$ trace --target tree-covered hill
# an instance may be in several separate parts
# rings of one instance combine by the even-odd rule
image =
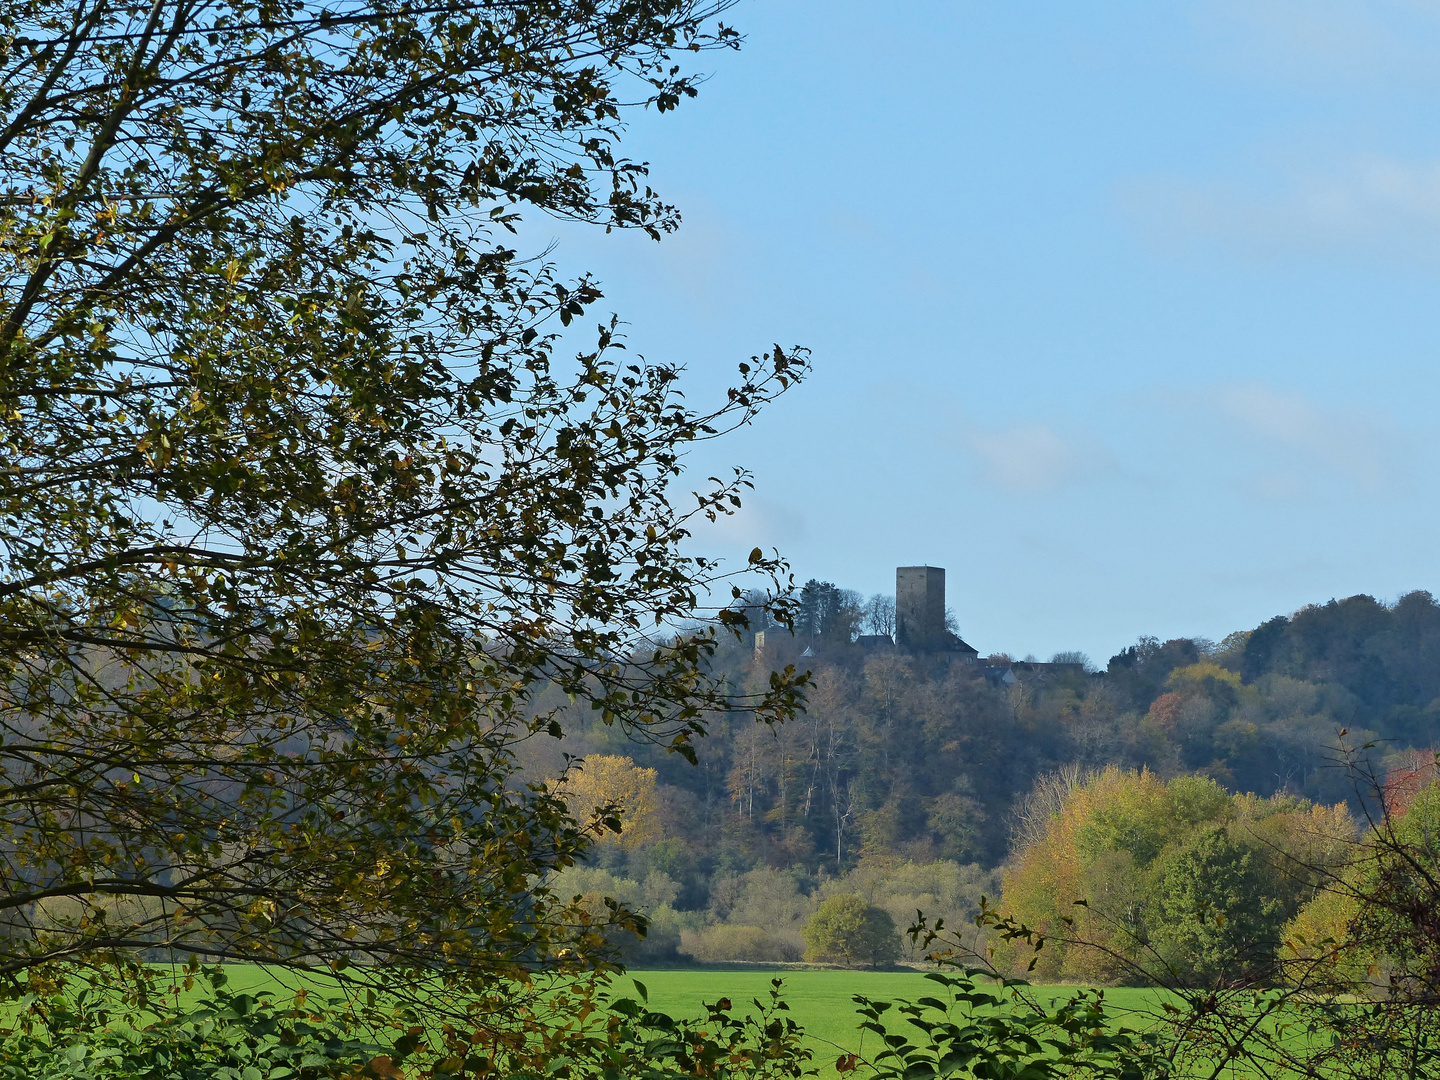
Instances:
[[[1355,721],[1395,739],[1429,746],[1436,736],[1440,697],[1440,608],[1428,592],[1412,592],[1390,607],[1364,595],[1302,609],[1291,617],[1276,617],[1247,634],[1239,669],[1246,683],[1273,674],[1341,688],[1351,697]]]
[[[528,749],[531,770],[559,772],[565,753],[629,757],[637,768],[655,770],[654,793],[630,841],[602,846],[601,864],[614,877],[639,883],[658,873],[675,885],[669,903],[692,930],[732,919],[736,894],[754,887],[767,895],[760,909],[798,912],[861,866],[974,866],[965,878],[976,893],[994,882],[986,873],[1006,862],[1033,809],[1037,779],[1069,769],[1075,775],[1106,768],[1147,769],[1158,778],[1206,776],[1233,792],[1291,796],[1327,806],[1353,798],[1350,779],[1332,758],[1342,728],[1351,744],[1377,740],[1376,760],[1435,744],[1440,718],[1440,607],[1429,593],[1411,592],[1389,607],[1365,595],[1311,606],[1215,642],[1142,638],[1099,669],[1068,653],[1042,665],[993,656],[972,663],[947,653],[915,654],[878,642],[887,605],[823,583],[811,583],[796,635],[770,626],[758,650],[751,635],[724,643],[713,661],[737,691],[754,689],[789,662],[813,673],[806,713],[773,729],[737,715],[718,720],[698,747],[698,766],[660,748],[637,747],[598,723],[558,743]]]
[[[1416,591],[1387,606],[1365,595],[1308,606],[1290,616],[1277,616],[1254,629],[1229,635],[1219,647],[1196,641],[1143,639],[1110,660],[1104,682],[1123,713],[1141,714],[1164,729],[1183,769],[1210,773],[1233,789],[1268,794],[1281,790],[1334,800],[1349,795],[1344,778],[1328,766],[1337,731],[1346,727],[1359,742],[1375,740],[1390,750],[1433,746],[1440,731],[1440,607],[1429,593]]]

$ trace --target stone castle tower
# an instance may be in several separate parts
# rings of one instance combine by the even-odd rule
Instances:
[[[923,566],[897,567],[895,601],[897,645],[919,651],[942,650],[948,646],[950,637],[945,628],[945,570],[939,567]]]

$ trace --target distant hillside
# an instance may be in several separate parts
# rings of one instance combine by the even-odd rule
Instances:
[[[535,747],[531,768],[554,773],[561,767],[560,751],[623,756],[656,771],[648,821],[632,841],[605,845],[598,860],[616,878],[640,882],[655,873],[674,884],[672,909],[723,922],[726,900],[753,871],[781,872],[801,898],[863,864],[978,864],[968,879],[983,884],[983,871],[1006,860],[1018,809],[1040,776],[1064,768],[1147,767],[1162,778],[1198,773],[1236,792],[1286,793],[1330,804],[1352,797],[1348,779],[1331,761],[1340,728],[1354,744],[1377,739],[1379,756],[1440,743],[1440,607],[1428,593],[1414,592],[1388,607],[1364,595],[1311,607],[1212,642],[1143,638],[1108,661],[1104,672],[1088,671],[1066,653],[1057,665],[1012,664],[1003,656],[971,662],[958,653],[907,653],[875,635],[859,639],[858,619],[830,618],[797,638],[770,628],[759,651],[751,639],[725,644],[715,661],[739,689],[765,679],[773,666],[791,662],[815,672],[807,713],[775,731],[738,717],[722,724],[699,747],[698,767],[655,748],[632,744],[598,723],[547,749]]]

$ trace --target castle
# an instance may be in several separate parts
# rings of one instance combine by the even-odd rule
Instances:
[[[922,565],[897,567],[895,594],[895,632],[893,637],[882,634],[860,635],[854,644],[865,649],[897,647],[913,654],[946,654],[965,663],[980,665],[981,673],[992,683],[1009,685],[1026,678],[1044,678],[1053,674],[1084,674],[1084,666],[1077,663],[1042,663],[1031,660],[1012,661],[1002,656],[988,658],[982,665],[979,651],[946,627],[945,568]],[[755,654],[758,661],[766,649],[766,631],[754,635]],[[800,655],[801,659],[815,657],[815,646],[812,642]]]
[[[946,628],[945,568],[928,566],[909,566],[896,569],[895,614],[895,644],[912,652],[948,652],[961,654],[963,658],[973,662],[979,655],[977,650]]]

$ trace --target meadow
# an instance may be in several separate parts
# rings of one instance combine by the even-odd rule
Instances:
[[[622,995],[638,996],[632,983],[644,985],[651,1008],[677,1016],[702,1014],[704,1003],[729,997],[736,1013],[755,1011],[754,1001],[768,1001],[772,979],[783,979],[782,994],[792,1016],[804,1029],[822,1076],[833,1075],[834,1060],[842,1053],[857,1053],[874,1049],[875,1035],[863,1040],[853,996],[861,995],[880,1000],[915,999],[935,992],[920,971],[865,971],[787,967],[738,966],[709,968],[634,970],[616,978],[615,990]],[[1112,988],[1105,991],[1105,1003],[1123,1026],[1142,1029],[1152,1023],[1163,991],[1141,988]],[[256,965],[229,965],[226,969],[231,990],[280,990],[299,986],[293,975],[274,974]],[[1056,985],[1031,987],[1034,994],[1044,1002],[1069,999],[1080,988]],[[313,988],[314,978],[304,980]]]
[[[840,1052],[859,1052],[873,1047],[863,1046],[853,999],[856,994],[882,1000],[915,999],[935,991],[919,971],[862,971],[819,969],[764,970],[729,968],[632,971],[617,981],[622,989],[627,980],[637,980],[647,988],[651,1007],[674,1014],[699,1013],[703,1002],[729,996],[738,1012],[757,999],[766,1000],[774,977],[784,979],[782,994],[794,1019],[807,1031],[818,1063],[828,1066]],[[1116,988],[1105,991],[1105,1001],[1126,1026],[1145,1027],[1162,991],[1142,988]],[[1036,986],[1032,991],[1043,1001],[1070,998],[1079,988],[1066,986]]]

